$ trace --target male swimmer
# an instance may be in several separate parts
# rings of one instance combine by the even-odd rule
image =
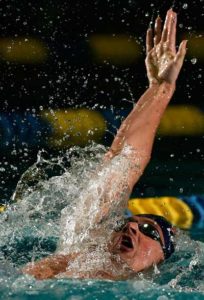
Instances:
[[[94,182],[104,182],[104,187],[94,201],[99,201],[100,211],[86,216],[95,222],[90,231],[91,239],[95,246],[83,251],[86,247],[85,241],[81,239],[81,248],[64,247],[64,251],[58,252],[37,262],[28,264],[22,272],[32,275],[37,279],[44,279],[64,277],[91,278],[96,278],[116,280],[128,278],[132,275],[150,268],[169,258],[174,251],[174,243],[173,239],[174,229],[170,223],[162,217],[154,215],[138,215],[124,219],[124,223],[105,232],[100,230],[117,208],[122,205],[121,196],[126,204],[134,186],[142,174],[150,159],[154,138],[162,116],[175,90],[176,82],[182,66],[186,52],[186,40],[182,41],[177,51],[176,48],[176,31],[177,15],[171,8],[167,13],[163,29],[160,17],[156,18],[154,30],[148,28],[146,36],[146,66],[149,86],[126,119],[122,123],[109,150],[105,155],[103,166],[98,175],[99,180]],[[79,235],[83,224],[84,215],[82,214],[77,223],[77,231]],[[107,244],[101,247],[99,235],[103,235],[100,240]],[[87,197],[86,192],[87,202],[94,196],[90,193]],[[99,258],[94,268],[94,260],[95,256]],[[124,174],[118,169],[121,162]],[[111,166],[114,161],[116,165],[115,170]],[[88,259],[87,268],[83,267]],[[70,228],[66,228],[67,236]],[[98,254],[91,255],[95,250]],[[60,243],[66,244],[66,239]],[[87,209],[84,205],[84,214]],[[109,258],[106,263],[105,256]],[[113,185],[118,188],[113,190]],[[117,158],[119,163],[117,169]],[[105,168],[106,172],[102,173]]]

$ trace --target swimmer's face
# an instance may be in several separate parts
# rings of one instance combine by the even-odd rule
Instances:
[[[134,216],[118,231],[113,233],[110,246],[110,251],[115,254],[118,254],[121,258],[133,271],[138,272],[150,268],[150,267],[163,261],[164,259],[164,255],[161,244],[164,245],[164,239],[162,231],[159,225],[153,220],[149,218],[145,217],[140,217]]]

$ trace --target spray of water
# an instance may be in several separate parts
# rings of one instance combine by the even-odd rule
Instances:
[[[117,222],[122,221],[128,197],[127,175],[130,164],[127,157],[128,146],[123,152],[107,163],[102,160],[106,151],[105,146],[91,145],[84,149],[72,148],[60,157],[49,159],[43,158],[43,152],[38,154],[37,162],[23,174],[12,197],[13,203],[0,218],[0,246],[2,250],[2,257],[6,257],[18,265],[47,255],[54,249],[59,253],[65,254],[70,253],[82,253],[69,269],[78,277],[80,263],[80,272],[87,272],[106,267],[110,271],[114,271],[111,265],[111,258],[107,248],[110,236]],[[134,166],[138,172],[139,160]],[[50,247],[44,246],[50,242]]]
[[[111,200],[116,198],[116,192],[121,184],[126,182],[126,175],[129,165],[126,156],[127,149],[108,164],[102,162],[106,150],[104,146],[94,144],[82,149],[74,147],[59,157],[45,160],[43,152],[39,153],[36,163],[23,174],[12,197],[13,203],[0,217],[0,253],[1,275],[7,279],[17,273],[18,268],[30,261],[44,257],[56,251],[63,254],[77,252],[81,254],[69,265],[70,277],[80,278],[82,274],[86,276],[95,274],[96,270],[103,270],[111,273],[119,278],[132,277],[132,272],[116,257],[111,256],[107,248],[111,233],[114,229],[116,223],[122,221],[128,194],[126,187],[122,188],[122,192],[117,195],[117,202]],[[179,233],[178,237],[176,254],[171,257],[166,263],[153,269],[153,273],[144,274],[142,281],[149,280],[157,284],[177,289],[189,289],[189,277],[196,277],[190,289],[202,290],[202,286],[196,272],[203,267],[203,244],[193,241],[185,234]],[[134,167],[135,171],[139,171],[139,158],[137,163]],[[117,177],[112,176],[117,172]]]

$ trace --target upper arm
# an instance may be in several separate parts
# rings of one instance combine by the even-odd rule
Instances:
[[[112,145],[110,149],[109,150],[105,155],[104,160],[106,163],[111,162],[112,159],[116,156],[118,156],[120,161],[120,158],[125,161],[125,167],[123,166],[124,168],[125,176],[123,176],[123,180],[127,182],[126,183],[129,189],[130,193],[131,193],[134,186],[143,174],[144,170],[149,162],[150,158],[149,151],[148,152],[142,151],[138,151],[132,147],[126,144],[125,144],[123,148],[119,153],[115,150],[113,146]],[[120,176],[116,172],[115,177]]]
[[[146,166],[149,161],[149,157],[144,154],[146,153],[140,153],[127,144],[125,144],[121,152],[117,154],[115,154],[112,148],[105,154],[104,162],[105,161],[104,171],[102,171],[103,181],[103,197],[101,203],[101,216],[104,217],[121,208],[121,214],[126,207],[127,209],[128,200],[134,186],[141,176]]]
[[[69,207],[63,208],[61,215],[61,229],[60,240],[58,246],[58,250],[62,253],[68,253],[72,244],[81,243],[83,239],[88,237],[90,233],[90,230],[96,230],[97,224],[101,224],[107,220],[112,220],[123,216],[125,207],[127,208],[128,201],[134,185],[140,177],[143,170],[143,166],[141,168],[141,160],[143,164],[144,160],[132,149],[128,146],[125,146],[119,154],[111,157],[111,152],[107,152],[104,160],[93,176],[90,179],[83,191],[79,194],[75,209],[71,216]]]

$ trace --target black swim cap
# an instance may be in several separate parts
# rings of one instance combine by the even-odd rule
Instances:
[[[160,227],[162,231],[164,239],[164,243],[163,250],[165,258],[166,259],[170,257],[174,252],[175,251],[173,237],[174,236],[173,227],[171,223],[169,222],[162,216],[150,214],[139,214],[134,216],[140,217],[144,217],[149,218],[155,221]]]

